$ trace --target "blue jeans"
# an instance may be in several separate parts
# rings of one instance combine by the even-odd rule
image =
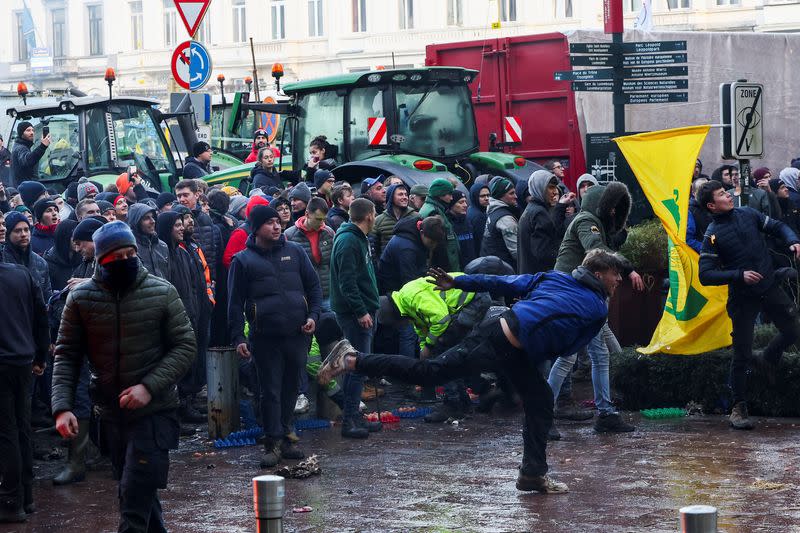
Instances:
[[[412,324],[408,323],[397,327],[398,343],[398,353],[414,359],[417,355],[417,351],[419,344],[419,339]]]
[[[592,366],[592,380],[595,405],[601,415],[614,413],[615,411],[611,403],[609,369],[610,354],[605,341],[605,330],[609,328],[607,322],[598,334],[588,343],[587,350]],[[561,356],[554,362],[548,378],[548,382],[553,392],[553,396],[557,398],[564,380],[571,372],[577,357],[577,353],[566,356]]]
[[[363,328],[358,322],[357,318],[351,315],[342,315],[336,314],[336,320],[343,333],[344,338],[348,340],[358,352],[371,353],[373,337],[375,332],[375,319],[373,314],[373,326],[367,329]],[[355,373],[346,373],[343,379],[342,386],[344,397],[343,419],[358,417],[358,409],[363,388],[363,375]]]

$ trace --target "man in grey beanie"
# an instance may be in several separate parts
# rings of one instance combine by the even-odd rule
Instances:
[[[291,203],[292,215],[292,222],[296,222],[300,217],[304,216],[308,202],[310,201],[312,194],[308,186],[305,182],[300,182],[291,189],[288,194],[288,198]]]

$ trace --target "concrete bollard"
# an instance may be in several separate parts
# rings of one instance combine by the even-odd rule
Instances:
[[[213,347],[208,349],[207,357],[208,423],[209,438],[214,439],[220,439],[225,438],[232,432],[239,430],[240,426],[239,399],[239,359],[233,347]]]
[[[717,533],[717,510],[714,506],[700,505],[692,505],[680,509],[680,513],[681,533]]]
[[[283,521],[285,486],[283,477],[274,475],[264,475],[253,478],[253,496],[254,506],[257,523],[257,533],[283,533]]]

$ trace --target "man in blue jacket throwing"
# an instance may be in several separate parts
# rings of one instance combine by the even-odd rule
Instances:
[[[402,356],[358,353],[347,341],[340,341],[326,359],[318,375],[320,382],[327,382],[334,376],[347,371],[374,376],[387,376],[422,385],[432,385],[490,370],[506,373],[522,399],[525,416],[523,431],[524,453],[516,485],[518,490],[548,493],[563,493],[569,491],[566,485],[547,477],[546,444],[553,417],[553,397],[551,389],[538,368],[540,364],[586,345],[603,328],[607,315],[606,298],[612,297],[620,281],[626,263],[621,256],[598,249],[589,252],[581,265],[570,274],[555,271],[517,276],[465,275],[454,278],[439,268],[430,269],[429,274],[439,290],[459,289],[471,292],[489,292],[507,297],[520,298],[511,308],[499,313],[488,312],[485,318],[457,345],[433,359],[418,360]]]

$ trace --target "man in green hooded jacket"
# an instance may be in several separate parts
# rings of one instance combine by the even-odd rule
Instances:
[[[447,234],[446,247],[447,257],[449,265],[449,270],[455,271],[461,269],[460,248],[458,238],[451,223],[446,214],[449,205],[452,200],[452,194],[455,189],[452,183],[446,179],[442,178],[437,178],[430,184],[425,202],[420,210],[420,217],[424,219],[430,216],[437,215],[441,217],[444,222]]]

